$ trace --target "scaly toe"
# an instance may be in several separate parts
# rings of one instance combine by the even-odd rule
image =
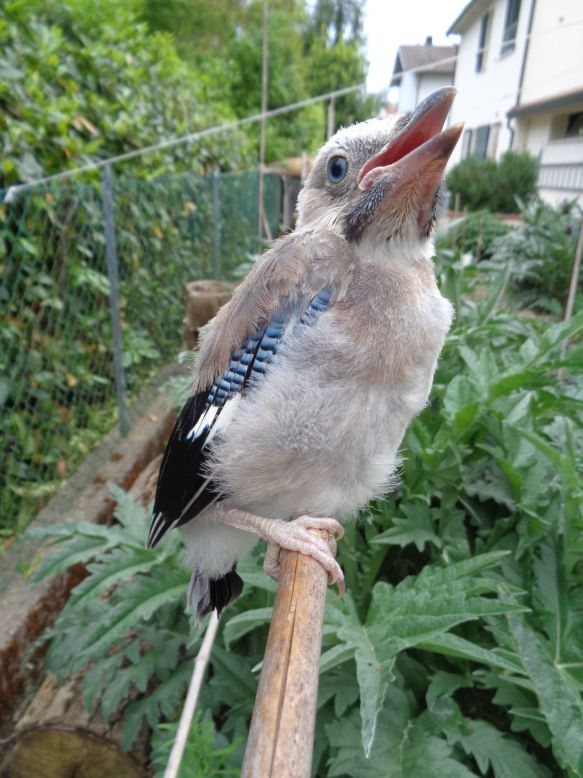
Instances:
[[[280,564],[280,556],[281,548],[273,543],[268,543],[267,550],[264,558],[263,567],[264,572],[277,582],[279,581],[281,567]]]
[[[332,518],[322,517],[315,517],[305,514],[304,514],[293,520],[307,529],[317,529],[324,530],[328,532],[339,539],[342,539],[344,535],[344,529],[338,521]]]

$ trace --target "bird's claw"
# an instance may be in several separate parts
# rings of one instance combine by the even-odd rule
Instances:
[[[264,571],[278,581],[280,571],[279,560],[279,553],[282,548],[295,551],[311,557],[318,561],[327,573],[329,582],[338,586],[339,596],[343,596],[345,592],[344,574],[331,551],[329,546],[323,538],[312,533],[310,529],[324,530],[341,539],[344,533],[342,526],[335,519],[329,518],[312,517],[308,515],[303,515],[289,522],[274,520],[269,523],[269,528],[266,532],[266,539],[269,544],[264,563]]]

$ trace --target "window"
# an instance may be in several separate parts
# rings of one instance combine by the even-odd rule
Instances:
[[[550,129],[550,140],[575,139],[583,139],[583,111],[579,111],[568,114],[556,114],[552,117]]]
[[[495,159],[497,150],[498,141],[501,125],[500,123],[496,123],[492,125],[491,124],[488,140],[487,157],[491,159]]]
[[[470,155],[471,151],[472,133],[472,129],[466,129],[463,134],[462,143],[461,155],[461,159],[464,159]]]
[[[490,131],[490,125],[485,125],[477,128],[475,132],[475,143],[473,151],[474,155],[477,159],[485,159],[487,156],[488,146],[488,142]]]
[[[507,0],[506,18],[505,20],[501,53],[503,55],[514,50],[518,28],[518,22],[520,11],[520,4],[521,0]]]
[[[569,138],[583,138],[583,112],[568,114],[564,137]]]
[[[482,16],[480,24],[479,40],[478,51],[476,57],[476,62],[475,71],[478,73],[485,71],[485,64],[490,25],[491,12],[489,12]]]

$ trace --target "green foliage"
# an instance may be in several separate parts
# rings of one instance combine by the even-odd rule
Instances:
[[[583,211],[574,203],[555,208],[539,199],[535,199],[526,204],[520,203],[522,224],[505,237],[496,239],[491,245],[491,258],[497,266],[513,265],[511,285],[522,305],[547,309],[552,313],[561,315],[566,302],[576,247]],[[583,281],[579,278],[579,289],[583,288]]]
[[[4,4],[0,33],[3,75],[0,81],[0,188],[80,165],[91,160],[133,150],[228,120],[233,110],[216,91],[210,93],[206,79],[178,58],[169,36],[148,33],[146,27],[137,23],[130,10],[110,0],[112,15],[89,10],[90,3],[79,0],[68,3],[13,0]],[[217,161],[227,171],[240,167],[245,158],[245,136],[230,133],[228,152],[219,138],[208,138],[202,143],[181,145],[138,160],[131,165],[133,174],[157,175],[163,172],[204,172]]]
[[[322,94],[366,81],[367,63],[363,51],[363,24],[364,2],[360,0],[318,0],[314,3],[304,35],[304,44],[307,57],[307,70],[306,77],[310,94]],[[352,93],[335,99],[334,107],[336,127],[349,125],[355,122],[364,120],[376,114],[380,107],[379,97],[374,95],[365,95],[358,93]]]
[[[444,569],[427,567],[415,578],[408,577],[394,588],[382,581],[376,583],[371,594],[371,601],[365,623],[361,625],[356,607],[348,594],[340,609],[329,607],[327,623],[335,628],[337,642],[332,651],[335,662],[341,656],[343,662],[354,655],[360,692],[363,748],[368,759],[374,742],[378,716],[383,707],[388,685],[396,679],[392,671],[397,655],[403,650],[431,642],[435,637],[444,635],[457,625],[483,616],[509,613],[522,607],[493,579],[481,578],[476,574],[495,565],[500,561],[500,553],[480,555],[451,565]],[[322,656],[322,663],[326,665],[330,653]],[[501,593],[505,595],[506,601],[494,596]],[[376,540],[380,543],[385,539],[382,533]],[[471,583],[465,579],[472,577]]]
[[[189,621],[184,613],[183,600],[189,578],[178,562],[179,538],[172,539],[159,554],[144,548],[145,512],[117,487],[110,488],[118,503],[116,514],[118,523],[110,527],[85,524],[52,527],[33,533],[37,537],[46,537],[59,544],[57,551],[31,577],[33,583],[75,564],[87,563],[88,576],[78,585],[54,627],[45,636],[52,639],[47,655],[47,666],[61,681],[71,673],[84,671],[81,687],[84,703],[90,711],[98,708],[106,719],[116,712],[120,704],[124,711],[121,742],[124,749],[131,747],[145,720],[154,729],[161,717],[172,719],[183,698],[192,670],[192,659],[199,645],[198,635],[191,639]]]
[[[310,45],[316,40],[326,41],[336,47],[343,42],[352,45],[361,45],[364,39],[363,30],[364,0],[316,0],[313,4],[310,22],[306,31],[306,41]]]
[[[238,739],[231,743],[221,733],[217,732],[211,715],[208,711],[202,719],[197,713],[192,722],[179,772],[179,778],[219,778],[223,776],[238,776],[240,772],[242,739]],[[156,728],[152,742],[152,764],[157,770],[154,776],[161,778],[164,774],[177,731],[177,723],[162,723]]]
[[[102,194],[97,186],[55,184],[19,194],[13,202],[0,206],[0,305],[2,309],[0,336],[0,435],[5,443],[0,450],[0,530],[17,531],[23,527],[105,431],[116,422],[109,287],[105,260]],[[168,176],[153,180],[115,179],[114,205],[119,263],[123,358],[130,400],[153,374],[170,361],[181,346],[186,282],[212,276],[216,259],[223,277],[239,276],[239,268],[257,248],[256,228],[257,173]],[[278,176],[265,176],[266,209],[273,232],[279,224],[281,183]]]
[[[322,41],[316,41],[310,50],[308,61],[307,81],[310,93],[314,95],[322,94],[348,86],[356,85],[365,81],[367,68],[359,47],[352,43],[340,42],[333,46],[327,45]],[[356,122],[365,120],[377,114],[380,107],[380,102],[378,96],[354,93],[335,98],[335,117],[336,127],[349,125]]]
[[[493,242],[495,238],[506,235],[512,227],[498,219],[487,209],[482,209],[471,213],[466,217],[448,228],[447,232],[438,237],[438,246],[443,249],[451,247],[457,248],[462,254],[468,252],[481,260],[490,259],[492,254]]]
[[[268,46],[269,68],[268,95],[268,108],[273,109],[310,97],[306,82],[303,55],[302,25],[306,16],[301,3],[275,2],[270,4]],[[232,72],[229,84],[231,102],[240,117],[260,112],[261,105],[262,63],[262,3],[256,1],[249,4],[247,33],[237,37],[231,46]],[[315,105],[269,120],[267,124],[267,161],[273,161],[290,156],[297,156],[302,150],[315,152],[322,142],[325,132],[324,109],[322,105]],[[255,127],[254,138],[258,134]]]
[[[313,5],[302,0],[270,0],[268,20],[268,106],[271,110],[293,102],[366,81],[367,65],[363,50],[362,21],[363,3],[358,0],[326,0]],[[171,0],[163,5],[152,0],[135,0],[141,16],[151,29],[172,32],[181,56],[212,82],[221,83],[235,111],[241,117],[258,112],[261,106],[263,5],[261,1],[245,2],[233,0],[218,5],[192,0]],[[325,138],[325,105],[316,105],[269,121],[267,125],[267,160],[276,161],[288,156],[296,156],[302,151],[315,151]],[[378,109],[378,98],[352,94],[338,98],[335,105],[337,126],[371,117]],[[257,133],[254,127],[250,132],[251,141],[256,145]]]
[[[439,264],[442,288],[457,306],[457,322],[438,367],[431,404],[408,430],[401,483],[397,491],[373,505],[358,523],[349,525],[338,556],[346,575],[348,593],[342,601],[330,590],[326,609],[314,761],[315,775],[523,778],[583,774],[583,528],[582,433],[583,312],[566,323],[547,325],[515,317],[501,307],[511,270],[497,275],[487,263],[462,269],[454,255],[444,253]],[[154,729],[160,718],[175,722],[188,671],[171,649],[168,659],[157,658],[157,643],[174,638],[180,658],[196,651],[182,607],[187,579],[178,567],[176,538],[169,538],[156,554],[143,550],[146,517],[118,492],[120,526],[48,531],[62,545],[37,578],[76,560],[97,558],[53,629],[49,661],[62,677],[90,661],[84,680],[88,700],[110,712],[123,699],[126,746],[144,717]],[[193,746],[218,774],[238,764],[250,717],[276,587],[262,572],[259,554],[239,566],[246,585],[242,596],[224,615],[200,702],[205,717],[193,727]],[[154,752],[168,754],[170,736],[156,732]],[[566,337],[573,342],[562,363],[558,348]],[[491,290],[481,301],[471,292],[487,284]],[[560,366],[566,370],[567,383],[556,382]]]
[[[536,160],[528,153],[507,151],[501,158],[499,162],[489,159],[480,160],[472,156],[468,157],[451,169],[447,178],[447,185],[453,197],[459,193],[462,207],[474,211],[481,209],[486,209],[492,212],[515,213],[517,209],[516,198],[525,199],[536,193],[538,172]]]

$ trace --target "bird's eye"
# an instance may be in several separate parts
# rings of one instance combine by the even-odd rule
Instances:
[[[338,183],[344,179],[347,173],[348,166],[345,158],[340,156],[335,156],[330,159],[328,163],[327,172],[329,180],[333,183]]]

